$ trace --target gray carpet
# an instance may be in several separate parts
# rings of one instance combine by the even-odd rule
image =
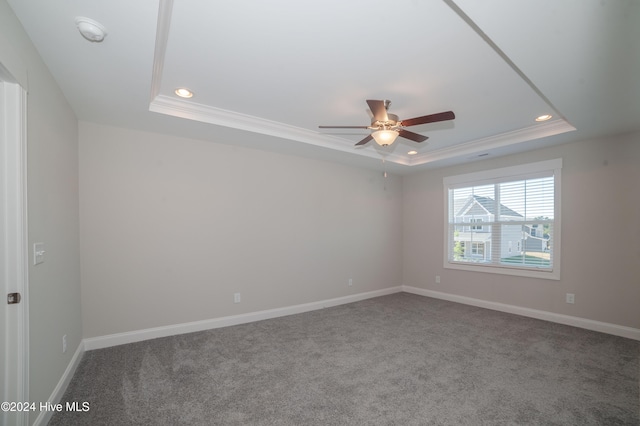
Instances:
[[[342,306],[243,325],[159,339],[86,352],[62,400],[90,403],[89,412],[57,412],[48,425],[455,425],[640,425],[639,388],[640,342],[581,329],[405,293],[399,293]]]

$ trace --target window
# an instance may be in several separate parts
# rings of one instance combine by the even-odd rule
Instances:
[[[554,279],[560,279],[560,231],[560,205],[559,200],[561,159],[552,160],[444,178],[445,206],[445,268],[460,269]]]
[[[471,230],[480,230],[480,232],[483,228],[482,225],[472,225],[471,228]],[[472,223],[476,223],[481,222],[484,220],[479,218],[477,219],[472,218],[470,221]]]
[[[480,256],[484,256],[484,244],[482,243],[473,242],[472,245],[472,255]]]

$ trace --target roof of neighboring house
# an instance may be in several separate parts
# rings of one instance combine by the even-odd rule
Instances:
[[[468,199],[463,206],[459,211],[456,216],[461,216],[465,214],[471,207],[474,203],[478,204],[489,213],[496,216],[495,205],[495,200],[491,198],[475,195],[470,195]],[[511,209],[507,207],[500,203],[500,212],[501,216],[511,216],[522,217],[522,215]]]

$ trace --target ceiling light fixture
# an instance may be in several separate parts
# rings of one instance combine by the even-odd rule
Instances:
[[[411,151],[410,151],[406,154],[410,155],[414,155],[418,154],[418,151],[413,150]]]
[[[546,121],[552,118],[552,115],[548,114],[544,114],[544,115],[539,116],[534,120],[537,122],[541,122]]]
[[[83,37],[89,41],[94,42],[102,42],[107,34],[105,28],[99,23],[95,21],[85,17],[77,17],[75,21],[77,27]]]
[[[189,98],[193,97],[193,92],[185,88],[179,88],[174,91],[174,93],[178,96],[184,98]]]
[[[398,136],[399,132],[394,130],[382,129],[372,133],[373,138],[379,145],[384,147],[392,144]]]

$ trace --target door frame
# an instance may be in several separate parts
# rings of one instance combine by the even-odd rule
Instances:
[[[0,235],[4,244],[0,244],[0,269],[4,271],[0,276],[0,287],[4,292],[0,300],[3,305],[4,327],[3,364],[5,382],[1,391],[4,401],[25,403],[29,401],[29,319],[28,271],[29,267],[27,221],[27,133],[26,118],[27,92],[13,77],[9,71],[0,63],[0,130],[0,200],[0,216],[5,219],[0,221]],[[0,423],[24,426],[29,425],[29,410],[0,412]],[[17,292],[21,294],[21,303],[8,305],[6,300],[8,292]]]

